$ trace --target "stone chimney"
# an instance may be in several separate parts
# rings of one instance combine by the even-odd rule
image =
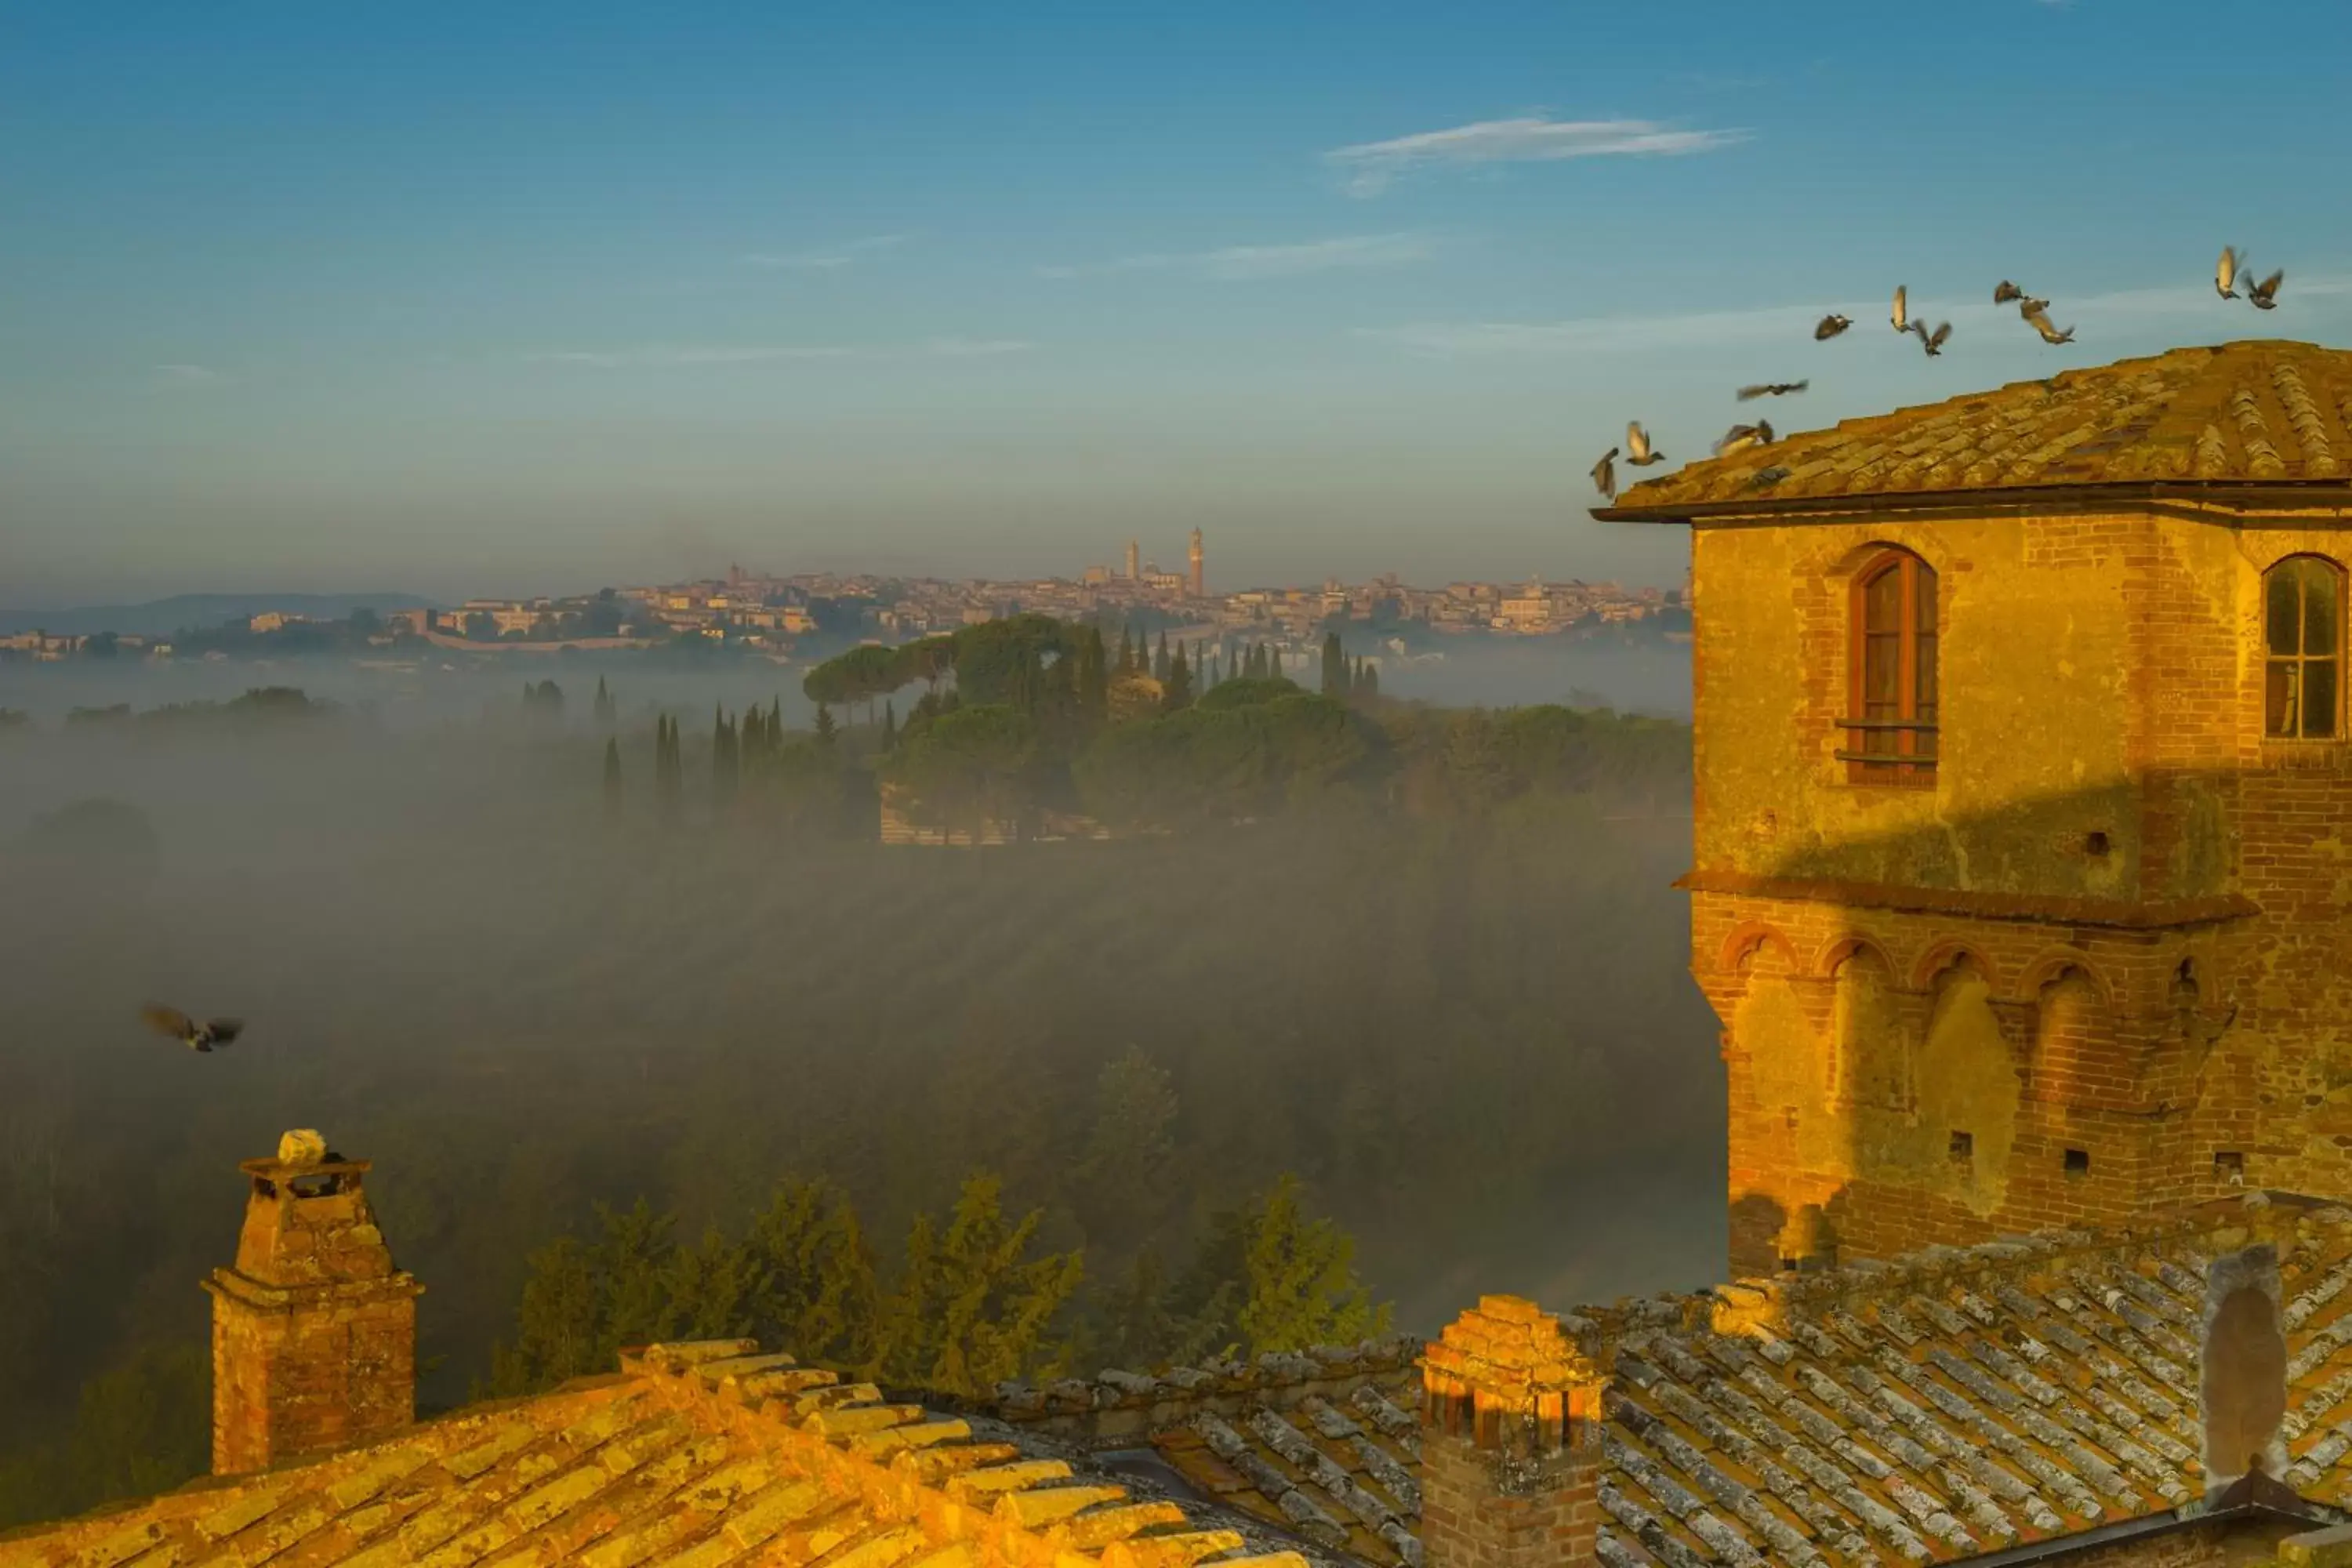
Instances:
[[[1601,1401],[1607,1379],[1566,1335],[1559,1319],[1514,1296],[1485,1296],[1425,1349],[1423,1360],[1423,1541],[1428,1568],[1579,1568],[1597,1562]]]
[[[251,1186],[235,1267],[217,1268],[203,1285],[213,1299],[213,1469],[217,1475],[246,1472],[382,1438],[409,1426],[415,1417],[415,1300],[423,1288],[394,1266],[362,1187],[370,1162],[334,1155],[315,1131],[290,1131],[281,1139],[278,1158],[241,1162]]]

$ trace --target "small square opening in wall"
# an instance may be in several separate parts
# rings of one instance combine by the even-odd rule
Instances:
[[[2063,1171],[2069,1177],[2078,1177],[2087,1174],[2091,1166],[2089,1151],[2079,1149],[2068,1149],[2063,1152]]]
[[[2226,1184],[2242,1186],[2244,1180],[2244,1157],[2242,1152],[2223,1151],[2214,1154],[2213,1166],[2216,1178]]]
[[[2109,835],[2102,830],[2094,830],[2087,834],[2084,842],[2084,847],[2087,854],[2095,858],[2104,858],[2110,852],[2111,845]]]
[[[1954,1165],[1969,1166],[1973,1163],[1973,1141],[1971,1132],[1964,1131],[1953,1131],[1949,1135],[1948,1149],[1948,1157]]]

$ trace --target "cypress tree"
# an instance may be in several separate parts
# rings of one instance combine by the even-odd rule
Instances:
[[[1078,698],[1083,713],[1092,721],[1099,722],[1107,719],[1108,672],[1107,668],[1108,653],[1100,627],[1089,627],[1083,649],[1079,676]]]
[[[1121,646],[1116,673],[1122,676],[1130,673],[1133,668],[1133,658],[1130,628],[1122,625]]]
[[[656,789],[657,811],[664,823],[676,823],[680,803],[681,771],[678,755],[677,725],[674,718],[660,715],[657,719],[656,763]]]
[[[721,710],[715,709],[712,751],[711,793],[714,819],[723,819],[731,807],[740,780],[740,750],[736,728]]]
[[[814,723],[815,735],[819,744],[829,749],[833,745],[837,727],[826,704],[821,701],[817,707]]]
[[[1160,636],[1157,649],[1153,659],[1152,671],[1154,678],[1164,685],[1171,678],[1171,664],[1169,645],[1164,628]]]
[[[1163,694],[1163,711],[1172,713],[1190,706],[1192,700],[1192,679],[1184,651],[1181,646],[1176,650],[1170,664]]]
[[[886,705],[881,740],[881,750],[887,753],[895,751],[897,740],[897,729],[894,702],[886,701]]]
[[[1368,702],[1376,701],[1381,694],[1377,668],[1368,658],[1364,669],[1362,682],[1359,689],[1362,700]]]
[[[620,755],[616,737],[608,736],[603,763],[603,790],[604,807],[608,817],[617,817],[621,811],[623,797],[623,784]]]
[[[598,726],[610,730],[616,720],[616,705],[607,687],[604,678],[600,674],[593,704],[593,717]]]
[[[1344,698],[1348,688],[1348,675],[1346,660],[1338,633],[1329,630],[1322,645],[1320,690],[1323,695]]]
[[[1267,645],[1267,675],[1269,679],[1280,679],[1284,677],[1284,670],[1281,649],[1278,645]]]

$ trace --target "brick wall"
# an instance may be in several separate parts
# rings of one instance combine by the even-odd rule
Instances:
[[[1778,1228],[1800,1204],[1822,1204],[1850,1258],[2056,1225],[2107,1222],[2247,1185],[2352,1195],[2352,744],[2263,740],[2261,574],[2285,555],[2316,552],[2352,564],[2352,542],[2325,532],[2174,517],[2083,515],[1696,530],[1694,972],[1725,1025],[1735,1268],[1770,1268]],[[1854,784],[1832,754],[1843,743],[1852,579],[1874,548],[1911,548],[1938,573],[1942,763],[1932,789]],[[1941,1126],[1916,1089],[1943,976],[1956,967],[1980,973],[2013,1084],[1945,1085],[2000,1128]],[[1850,1037],[1863,991],[1887,1058]]]

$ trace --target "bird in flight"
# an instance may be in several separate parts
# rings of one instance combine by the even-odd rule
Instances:
[[[2021,310],[2023,321],[2035,329],[2044,342],[2054,344],[2073,342],[2074,331],[2072,327],[2062,331],[2054,328],[2045,311],[2041,310]]]
[[[1907,311],[1907,287],[1898,285],[1893,296],[1890,316],[1892,328],[1899,333],[1912,330]]]
[[[1713,448],[1717,457],[1729,456],[1743,450],[1770,443],[1775,436],[1769,421],[1759,421],[1752,425],[1746,424],[1735,425]]]
[[[1952,330],[1949,322],[1940,323],[1931,333],[1923,322],[1914,324],[1913,328],[1922,342],[1926,353],[1930,357],[1939,356],[1944,343],[1948,340]]]
[[[2026,298],[2024,291],[2011,281],[2004,279],[1997,285],[1992,296],[1993,303],[1999,305]]]
[[[2046,311],[2050,303],[2047,300],[2026,296],[2021,298],[2019,309],[2021,316],[2029,318],[2034,313]]]
[[[1629,464],[1638,467],[1645,467],[1663,460],[1665,454],[1653,449],[1650,437],[1639,421],[1629,423],[1626,438],[1626,459]]]
[[[1827,341],[1845,331],[1852,325],[1851,319],[1833,313],[1825,316],[1817,323],[1814,332],[1815,341]]]
[[[158,1034],[184,1043],[194,1051],[207,1053],[233,1043],[241,1033],[243,1026],[239,1019],[217,1018],[200,1023],[175,1009],[150,1005],[142,1010],[142,1020]]]
[[[1765,395],[1776,396],[1804,392],[1810,384],[1807,380],[1790,384],[1759,384],[1740,388],[1737,395],[1738,400],[1746,402]]]
[[[2244,259],[2232,247],[2225,247],[2218,260],[2215,276],[2215,285],[2218,295],[2224,300],[2241,297],[2235,291],[2234,283]]]
[[[1614,460],[1619,455],[1619,448],[1613,446],[1599,459],[1590,473],[1596,490],[1605,498],[1613,500],[1616,493],[1616,484],[1614,471]]]
[[[2284,277],[2284,270],[2276,270],[2269,278],[2248,286],[2246,298],[2258,309],[2268,310],[2275,308],[2275,295]]]

